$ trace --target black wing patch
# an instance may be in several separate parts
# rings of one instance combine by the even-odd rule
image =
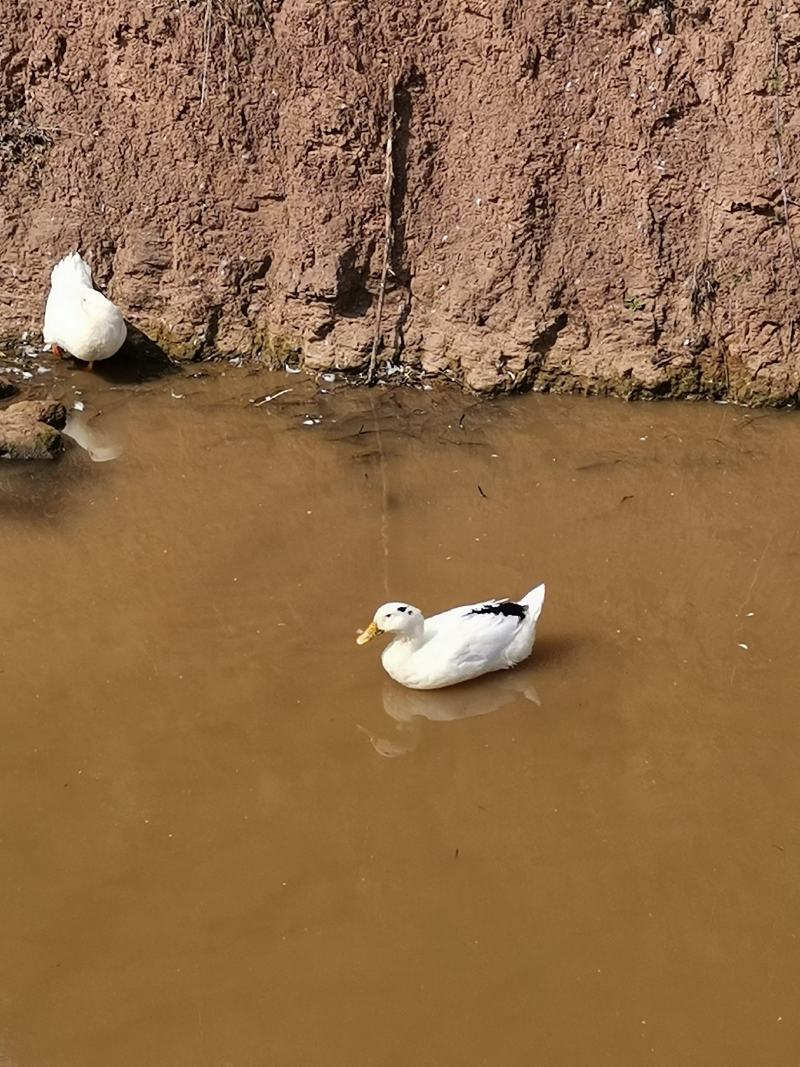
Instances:
[[[503,602],[485,604],[478,608],[474,608],[467,614],[489,614],[507,617],[515,617],[519,622],[526,617],[528,609],[524,605],[509,601],[501,601]]]

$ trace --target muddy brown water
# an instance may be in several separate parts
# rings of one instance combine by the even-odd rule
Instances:
[[[126,385],[62,368],[58,395],[85,402],[84,416],[123,446],[118,460],[95,464],[75,446],[57,464],[0,465],[0,521],[2,525],[0,1061],[6,1067],[333,1065],[791,1065],[800,1057],[800,803],[797,627],[800,557],[796,479],[800,417],[713,405],[645,405],[532,395],[483,405],[454,392],[361,390],[233,369]],[[381,672],[377,643],[358,649],[354,637],[383,600],[403,597],[429,612],[488,596],[521,594],[543,579],[549,588],[533,659],[521,669],[436,695],[402,691]]]

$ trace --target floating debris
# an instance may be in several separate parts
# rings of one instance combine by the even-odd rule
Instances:
[[[261,398],[251,399],[250,403],[257,407],[261,406],[272,401],[285,394],[292,392],[292,388],[286,388],[274,394],[262,396]]]

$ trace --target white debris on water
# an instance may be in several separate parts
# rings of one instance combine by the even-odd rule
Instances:
[[[255,406],[258,407],[270,402],[285,394],[292,392],[292,388],[286,388],[274,394],[265,396],[257,400],[253,400],[249,401]]]

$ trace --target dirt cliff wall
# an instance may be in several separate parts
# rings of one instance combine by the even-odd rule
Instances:
[[[91,260],[97,279],[135,324],[181,356],[216,348],[280,356],[295,343],[312,367],[364,367],[372,347],[383,252],[385,145],[389,76],[396,76],[392,248],[381,331],[381,357],[453,375],[479,391],[528,385],[668,393],[726,393],[750,400],[792,399],[800,387],[798,340],[798,254],[792,234],[796,216],[800,13],[781,0],[394,0],[107,0],[0,0],[0,248],[0,333],[37,327],[53,260],[76,246]]]

